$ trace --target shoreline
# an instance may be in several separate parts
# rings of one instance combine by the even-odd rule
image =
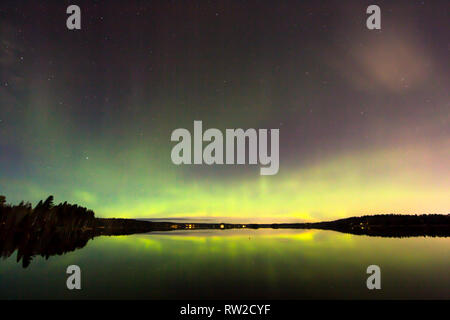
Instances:
[[[450,215],[378,215],[346,218],[332,221],[317,222],[311,223],[270,223],[258,224],[252,223],[248,224],[220,223],[193,223],[187,222],[149,221],[133,219],[111,218],[96,218],[96,229],[112,232],[140,233],[156,231],[195,230],[216,230],[239,229],[313,229],[328,230],[359,235],[394,237],[429,236],[437,237],[450,237]]]

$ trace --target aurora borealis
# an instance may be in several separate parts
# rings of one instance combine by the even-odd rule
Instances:
[[[192,2],[78,1],[82,14],[82,30],[70,32],[65,26],[67,1],[2,1],[0,8],[0,191],[13,204],[25,199],[34,202],[53,194],[56,202],[68,201],[88,207],[101,217],[163,218],[168,217],[203,217],[251,221],[324,220],[363,214],[392,213],[448,213],[450,206],[450,173],[449,20],[444,1],[376,1],[382,12],[382,30],[367,30],[365,24],[367,3],[359,1],[244,1]],[[171,132],[177,128],[191,128],[194,120],[201,120],[207,128],[280,128],[280,165],[278,175],[259,176],[259,166],[241,165],[218,166],[174,165],[170,157],[172,147]]]

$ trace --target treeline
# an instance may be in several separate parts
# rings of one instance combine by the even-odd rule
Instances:
[[[45,201],[41,201],[33,208],[31,204],[22,202],[17,205],[12,205],[6,204],[6,200],[4,196],[0,196],[0,255],[4,258],[10,257],[17,249],[17,262],[22,261],[23,267],[27,267],[30,263],[35,255],[40,255],[46,259],[53,255],[61,255],[67,252],[76,250],[85,246],[87,242],[95,236],[95,219],[93,211],[87,209],[76,205],[67,204],[67,202],[61,203],[57,205],[53,205],[53,196],[48,197]]]
[[[55,205],[53,204],[54,196],[50,196],[44,201],[41,200],[33,209],[31,204],[22,202],[17,205],[8,205],[4,196],[0,196],[0,229],[13,230],[23,230],[32,229],[37,232],[46,230],[50,231],[57,228],[62,228],[68,230],[91,228],[95,227],[95,219],[93,211],[77,205],[71,205],[66,202]]]
[[[434,214],[411,215],[389,214],[383,214],[379,215],[369,215],[358,217],[354,217],[336,220],[332,222],[335,224],[346,224],[348,225],[363,224],[375,226],[375,225],[384,226],[406,226],[429,225],[450,225],[450,215]]]
[[[90,239],[103,235],[121,235],[146,232],[157,230],[168,230],[170,225],[166,223],[156,224],[150,222],[130,219],[109,219],[95,218],[94,212],[78,205],[73,205],[66,202],[55,205],[53,196],[49,196],[45,201],[41,201],[33,208],[31,204],[22,202],[17,205],[7,205],[5,196],[0,196],[0,256],[7,259],[17,250],[17,262],[21,262],[24,268],[29,266],[34,256],[39,255],[47,259],[53,255],[60,255],[84,247]]]
[[[450,215],[432,214],[418,215],[384,214],[382,215],[375,215],[369,216],[353,217],[327,222],[313,223],[309,225],[312,228],[332,230],[360,235],[378,236],[387,237],[410,237],[419,236],[442,237],[450,237]]]

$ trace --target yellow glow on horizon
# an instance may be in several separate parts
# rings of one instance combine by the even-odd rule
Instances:
[[[300,168],[287,168],[276,176],[257,176],[251,180],[241,180],[223,183],[211,181],[185,183],[178,188],[170,185],[169,197],[142,199],[134,199],[132,205],[125,199],[111,205],[100,206],[96,211],[99,216],[118,217],[219,217],[239,218],[243,223],[263,221],[267,219],[313,221],[335,219],[354,215],[392,213],[414,214],[429,213],[446,213],[442,211],[450,206],[448,195],[450,183],[436,184],[435,177],[426,172],[428,161],[422,150],[397,150],[349,154],[328,159]],[[415,163],[405,162],[405,154],[414,158]],[[164,186],[160,192],[164,195]]]

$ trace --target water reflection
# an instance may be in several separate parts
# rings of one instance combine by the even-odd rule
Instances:
[[[25,229],[15,229],[0,233],[0,256],[4,259],[10,258],[17,251],[16,261],[26,268],[30,265],[34,257],[40,256],[46,259],[55,255],[62,255],[85,247],[90,239],[101,236],[122,236],[131,234],[122,231],[118,232],[104,229],[78,228],[64,228],[55,228],[47,230]],[[301,230],[291,229],[245,229],[211,230],[205,229],[203,230],[189,230],[155,231],[147,233],[148,237],[130,237],[130,241],[143,241],[149,245],[157,243],[154,239],[166,239],[184,241],[188,240],[197,243],[209,244],[205,251],[215,250],[210,245],[218,241],[223,242],[234,243],[233,238],[240,239],[239,244],[241,249],[247,247],[244,240],[266,239],[274,239],[276,244],[283,241],[322,242],[324,233],[314,229]],[[347,240],[354,239],[354,237],[367,237],[368,235],[351,237],[349,233],[344,233],[329,231],[328,234],[333,234],[333,241],[339,238],[339,247]],[[377,235],[377,237],[393,237],[390,235]],[[332,247],[334,241],[327,244]],[[415,238],[425,239],[424,236]]]
[[[93,238],[92,232],[75,231],[70,233],[54,232],[55,233],[46,234],[42,237],[35,233],[31,232],[23,232],[11,233],[9,237],[4,237],[0,243],[0,253],[2,258],[9,258],[17,249],[17,262],[22,264],[23,268],[27,268],[30,264],[34,256],[39,255],[47,259],[51,256],[56,255],[60,255],[85,247],[88,241]]]
[[[288,240],[298,236],[304,239],[310,239],[314,233],[310,231],[302,232],[294,231],[317,229],[337,231],[350,234],[386,237],[437,236],[450,236],[450,215],[383,215],[354,217],[327,222],[313,223],[267,224],[260,224],[200,223],[152,222],[129,219],[109,219],[95,218],[92,211],[82,207],[65,203],[53,205],[53,196],[49,196],[45,201],[40,201],[34,209],[29,203],[21,203],[15,206],[5,204],[6,199],[0,195],[0,255],[5,259],[11,257],[13,253],[17,251],[17,262],[21,262],[23,267],[27,268],[35,256],[41,256],[46,259],[55,255],[62,255],[76,250],[85,247],[89,240],[101,235],[119,235],[149,232],[155,236],[162,234],[185,238],[204,239],[203,235],[208,235],[209,238],[219,236],[224,238],[233,235],[241,236],[247,232],[251,235],[251,229],[258,229],[255,234],[260,237],[269,237],[275,234],[280,235],[276,230],[283,230],[283,234],[289,234]]]
[[[11,258],[0,262],[0,297],[15,298],[65,298],[178,299],[217,299],[264,298],[279,299],[342,298],[450,298],[449,290],[450,282],[448,271],[450,267],[450,258],[448,254],[450,238],[390,238],[359,236],[331,231],[313,230],[192,230],[169,232],[157,232],[124,236],[101,236],[85,243],[86,247],[46,260],[38,255],[25,271]],[[83,277],[81,290],[76,293],[65,288],[66,275],[65,270],[69,264],[78,264],[81,268]],[[365,270],[369,264],[379,264],[382,270],[382,290],[378,293],[367,290],[365,283],[367,276]]]

